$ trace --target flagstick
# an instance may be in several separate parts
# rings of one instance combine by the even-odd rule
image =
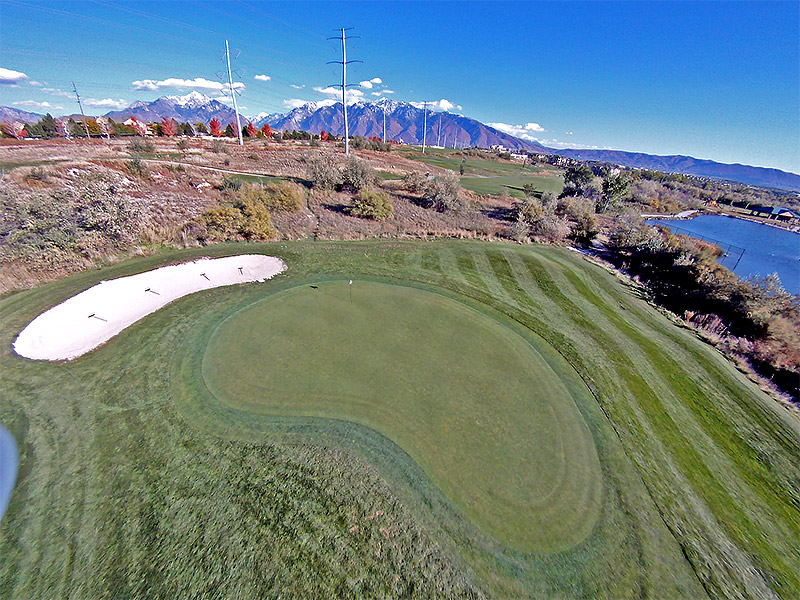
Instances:
[[[350,302],[352,305],[352,285],[353,281],[351,280],[349,280],[349,288]]]

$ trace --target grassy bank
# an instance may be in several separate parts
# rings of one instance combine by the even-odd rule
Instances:
[[[566,250],[470,242],[367,242],[351,243],[286,243],[219,246],[140,259],[1,298],[0,310],[0,419],[20,441],[20,480],[0,529],[0,596],[5,597],[479,597],[796,597],[800,591],[800,508],[796,465],[800,450],[797,421],[767,398],[712,350],[650,308],[607,273]],[[299,285],[346,279],[404,282],[439,291],[520,329],[513,335],[541,337],[540,357],[563,370],[561,381],[588,429],[599,464],[599,510],[589,533],[555,550],[515,545],[472,513],[431,463],[438,457],[413,435],[401,436],[403,423],[374,419],[365,426],[347,413],[286,410],[215,401],[202,377],[206,344],[247,311],[264,309]],[[68,364],[35,363],[11,354],[10,343],[24,325],[45,308],[94,283],[193,256],[257,251],[280,256],[290,266],[286,274],[266,283],[213,290],[182,299],[143,320],[94,353]],[[335,351],[322,345],[311,380],[325,376],[324,359]],[[318,311],[330,305],[306,295],[302,303],[280,305],[291,314],[310,301]],[[422,408],[410,393],[405,399],[414,419]],[[480,463],[464,456],[470,474],[479,475]],[[285,392],[266,400],[286,400]],[[514,386],[501,378],[496,386]]]

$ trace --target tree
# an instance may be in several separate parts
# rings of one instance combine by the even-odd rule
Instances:
[[[208,128],[206,126],[203,122],[198,122],[194,124],[195,130],[199,133],[204,134],[208,134],[209,132]]]
[[[324,130],[323,129],[320,133],[320,139],[323,141],[328,141],[329,137],[329,133]]]
[[[137,134],[143,137],[147,134],[149,130],[146,123],[138,120],[135,117],[131,117],[131,126]]]
[[[606,211],[610,205],[618,200],[627,193],[630,185],[630,179],[628,175],[624,173],[618,173],[616,174],[607,176],[602,183],[602,196],[598,205],[598,210],[602,212]]]
[[[224,133],[225,137],[235,137],[237,136],[236,131],[232,123],[229,123],[226,127]]]
[[[16,121],[12,123],[3,123],[0,127],[2,133],[10,137],[13,137],[17,139],[21,139],[27,136],[28,132],[24,123]]]
[[[161,130],[163,134],[169,137],[172,137],[177,134],[177,123],[172,119],[166,117],[162,117],[161,124]]]
[[[272,131],[270,125],[265,123],[262,127],[261,130],[264,136],[268,138],[272,136]]]
[[[248,122],[248,124],[245,130],[249,138],[250,137],[256,137],[257,133],[257,131],[254,125],[250,122]]]
[[[580,164],[576,166],[570,166],[567,170],[564,176],[564,180],[565,186],[564,195],[575,195],[579,194],[583,187],[587,186],[594,178],[591,168],[584,164]]]
[[[222,132],[221,125],[220,121],[214,117],[209,123],[211,135],[218,137],[222,136]]]

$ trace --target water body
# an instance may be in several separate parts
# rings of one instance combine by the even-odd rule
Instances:
[[[0,522],[5,512],[16,480],[18,463],[18,453],[16,443],[10,432],[0,425]]]
[[[720,257],[719,262],[731,270],[740,277],[745,278],[755,274],[762,276],[777,272],[786,290],[793,294],[800,294],[800,234],[776,227],[723,215],[701,215],[689,220],[674,220],[652,219],[645,221],[649,225],[657,224],[666,226],[679,233],[691,235],[716,242],[727,252],[726,256]]]

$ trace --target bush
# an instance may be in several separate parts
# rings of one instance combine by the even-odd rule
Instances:
[[[138,137],[132,140],[129,145],[129,152],[132,154],[150,153],[154,152],[154,145],[149,141],[144,138]]]
[[[134,177],[144,178],[148,176],[148,171],[146,166],[140,157],[134,156],[127,164],[127,169],[130,175]]]
[[[424,192],[427,182],[427,178],[421,172],[415,171],[404,174],[402,181],[405,188],[410,192],[416,194],[420,194]]]
[[[28,182],[40,182],[44,183],[49,181],[49,175],[46,169],[39,167],[34,167],[30,172],[25,175],[25,180]]]
[[[342,187],[357,192],[370,186],[374,185],[377,179],[374,169],[364,161],[356,157],[351,156],[346,161],[342,173]]]
[[[295,212],[301,209],[305,204],[305,191],[301,186],[294,184],[284,182],[264,185],[245,185],[239,192],[236,198],[247,199],[263,204],[267,209],[272,211]]]
[[[427,183],[424,190],[424,198],[429,206],[440,212],[454,211],[459,210],[463,206],[460,193],[461,189],[460,181],[457,175],[448,171],[445,175],[437,177]]]
[[[257,199],[248,198],[244,198],[237,203],[237,207],[242,214],[243,218],[239,227],[239,232],[246,240],[261,240],[276,238],[276,230],[272,227],[271,218],[267,206],[262,202]]]
[[[206,227],[213,238],[222,239],[228,239],[240,229],[242,217],[241,212],[230,206],[217,206],[206,210],[203,214],[203,220]]]
[[[225,143],[221,140],[217,139],[212,142],[211,147],[211,151],[214,153],[227,153],[229,152],[225,145]]]
[[[350,213],[359,217],[372,219],[378,221],[383,221],[391,218],[393,211],[391,200],[388,195],[383,191],[370,188],[364,188],[353,199],[352,205],[350,209]]]
[[[238,191],[242,188],[243,182],[239,179],[235,177],[224,177],[219,187],[220,190],[225,191],[234,192]]]
[[[333,157],[324,155],[308,162],[307,173],[314,187],[324,190],[332,190],[338,188],[343,182],[343,178],[341,170],[339,166]]]
[[[176,145],[179,150],[186,150],[188,147],[188,140],[182,138],[178,140]]]

